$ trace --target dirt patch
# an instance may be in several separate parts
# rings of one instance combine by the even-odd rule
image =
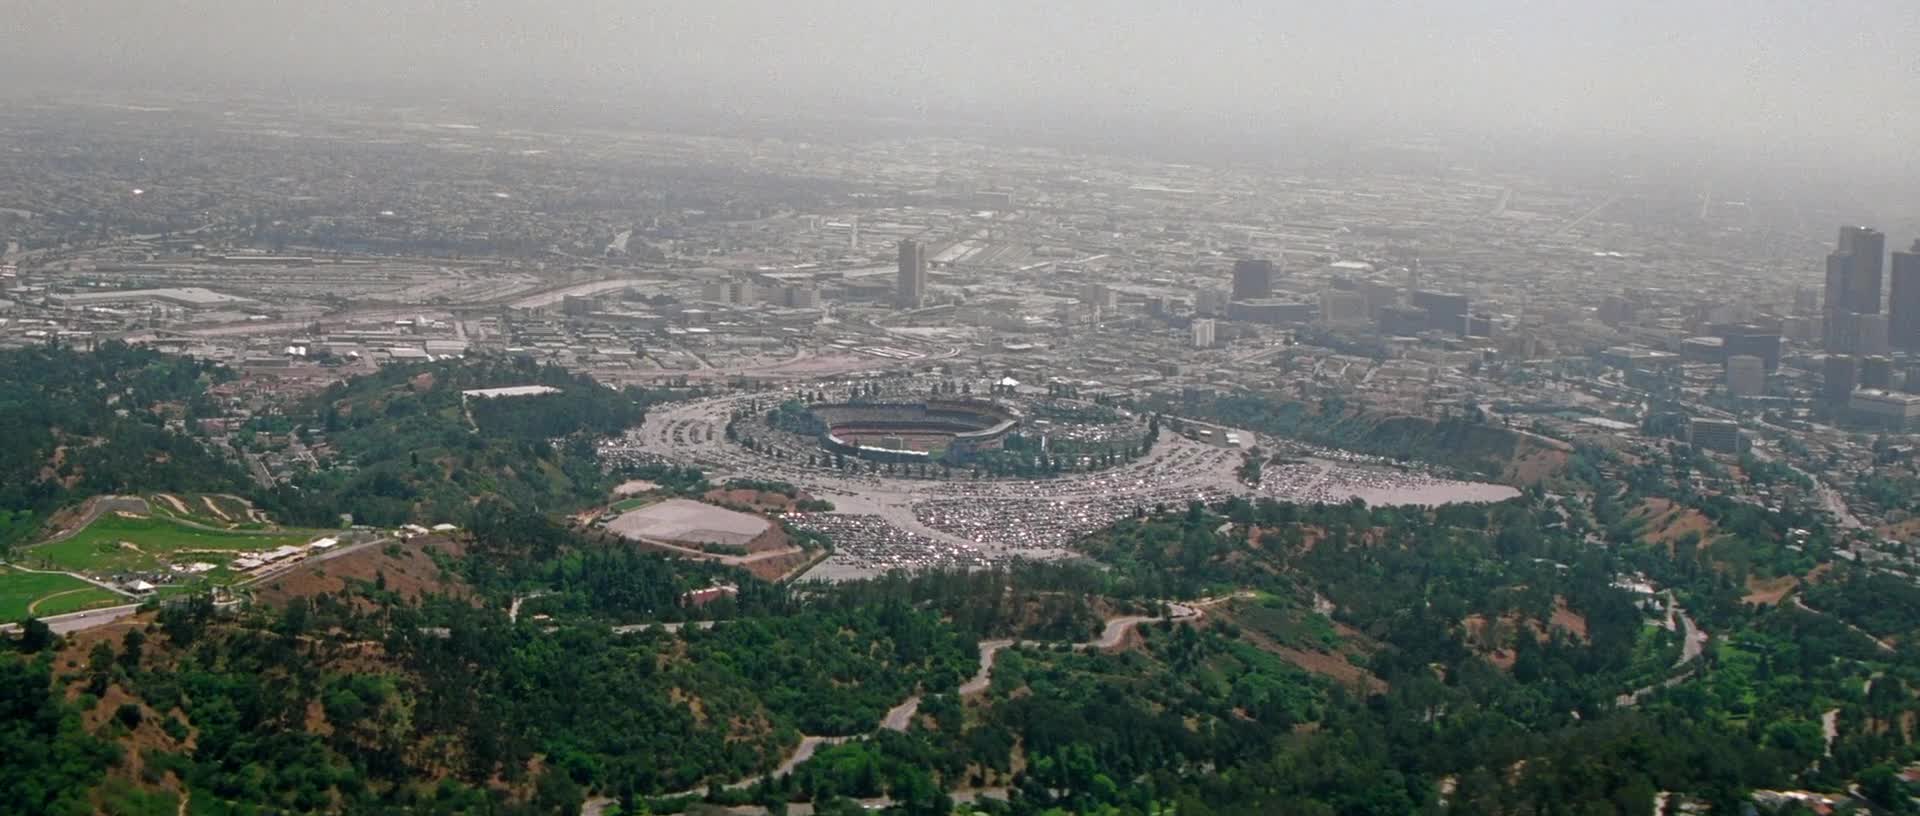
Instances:
[[[1249,527],[1249,549],[1266,550],[1270,548],[1282,552],[1293,550],[1301,554],[1311,553],[1326,536],[1324,528],[1295,525],[1271,528],[1256,526]]]
[[[323,737],[331,736],[335,730],[326,718],[322,704],[318,699],[310,700],[304,713],[304,721],[303,726],[305,731]]]
[[[424,393],[433,389],[436,383],[436,379],[433,373],[429,372],[424,372],[409,379],[409,386],[412,391],[416,393]]]
[[[191,512],[185,504],[179,497],[168,494],[156,494],[154,498],[159,500],[170,508],[177,514],[183,516],[190,516]]]
[[[772,582],[779,582],[790,579],[825,555],[825,551],[796,551],[789,553],[748,562],[742,566],[757,579]]]
[[[1509,461],[1503,471],[1501,481],[1507,484],[1520,485],[1535,485],[1552,478],[1564,471],[1570,456],[1568,451],[1542,446]]]
[[[431,548],[454,560],[464,555],[464,544],[457,540],[439,537],[427,537],[395,545],[377,545],[325,560],[307,562],[254,586],[256,600],[277,607],[292,598],[342,592],[350,586],[384,585],[386,590],[411,601],[428,593],[464,598],[477,603],[471,589],[457,573],[442,570],[427,551]],[[388,552],[397,548],[398,555]]]
[[[747,489],[716,489],[707,492],[702,498],[709,503],[732,507],[745,507],[755,511],[776,513],[788,511],[796,503],[808,498],[803,492],[791,498],[782,493]]]
[[[1311,673],[1327,677],[1350,689],[1361,691],[1368,695],[1385,693],[1389,688],[1388,684],[1366,670],[1350,662],[1345,654],[1311,651],[1282,645],[1253,627],[1235,619],[1230,610],[1213,610],[1209,614],[1234,623],[1239,627],[1242,638],[1259,649],[1278,656],[1295,666]],[[1352,632],[1351,637],[1357,642],[1365,638],[1357,632]]]
[[[1480,614],[1469,615],[1460,622],[1465,632],[1467,644],[1492,664],[1504,671],[1511,670],[1517,658],[1517,653],[1511,646],[1514,638],[1524,636],[1532,637],[1537,643],[1546,643],[1551,637],[1548,628],[1540,622],[1510,612],[1500,616],[1495,622]],[[1564,629],[1584,639],[1586,631],[1586,621],[1581,615],[1565,608],[1563,599],[1556,598],[1556,606],[1549,625]]]
[[[652,481],[636,479],[624,482],[614,488],[613,495],[617,498],[625,498],[661,489],[659,485]]]
[[[1510,649],[1494,649],[1486,652],[1483,656],[1489,663],[1504,672],[1511,672],[1517,661],[1517,653]]]
[[[1551,627],[1567,631],[1584,641],[1589,640],[1587,619],[1583,615],[1570,609],[1564,597],[1555,596],[1555,605],[1549,621]]]
[[[222,520],[232,524],[233,519],[214,502],[210,496],[201,496],[202,503],[207,507],[209,511]]]
[[[1747,594],[1742,597],[1742,602],[1746,604],[1757,604],[1771,606],[1778,604],[1799,585],[1798,579],[1792,576],[1784,576],[1766,580],[1750,575],[1746,582]]]
[[[1674,554],[1676,542],[1690,533],[1698,534],[1702,547],[1713,540],[1714,526],[1712,521],[1698,511],[1691,508],[1676,506],[1666,499],[1649,499],[1634,513],[1634,517],[1645,520],[1644,531],[1648,539],[1665,545],[1670,556]]]
[[[1886,525],[1876,528],[1875,533],[1882,539],[1891,539],[1903,541],[1910,541],[1916,538],[1920,538],[1920,518],[1912,518],[1907,520]]]
[[[1328,677],[1349,688],[1362,689],[1369,695],[1385,693],[1389,688],[1387,683],[1369,672],[1349,662],[1344,656],[1301,650],[1274,644],[1269,650],[1302,670]]]
[[[669,699],[674,703],[685,706],[689,711],[697,723],[703,724],[707,723],[707,714],[704,709],[703,701],[699,698],[686,692],[678,686],[669,691]]]

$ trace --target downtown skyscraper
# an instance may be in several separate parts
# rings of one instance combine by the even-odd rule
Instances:
[[[1836,250],[1827,256],[1824,299],[1824,344],[1830,352],[1852,353],[1860,350],[1861,317],[1880,314],[1886,257],[1884,233],[1864,226],[1841,227]]]
[[[928,262],[924,245],[912,239],[905,239],[898,244],[898,265],[896,287],[896,306],[905,309],[914,309],[924,305],[926,295]]]
[[[1888,338],[1891,348],[1920,352],[1920,239],[1916,239],[1909,251],[1892,253],[1888,302]]]

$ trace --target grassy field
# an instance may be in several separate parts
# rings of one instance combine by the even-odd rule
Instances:
[[[272,534],[255,534],[195,529],[167,519],[106,514],[71,538],[32,548],[21,554],[23,563],[82,572],[132,572],[159,568],[169,563],[200,561],[224,565],[236,552],[272,549],[283,545],[305,543],[321,533],[304,531],[290,531]]]
[[[31,615],[46,616],[126,602],[120,596],[66,575],[31,573],[0,566],[0,622],[14,622]]]
[[[618,512],[624,512],[643,507],[657,502],[658,498],[648,497],[638,497],[621,500],[616,502],[611,505],[611,510]]]

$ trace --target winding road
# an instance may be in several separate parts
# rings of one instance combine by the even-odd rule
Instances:
[[[1796,607],[1803,611],[1813,614],[1827,617],[1840,623],[1852,631],[1871,641],[1882,651],[1891,653],[1896,651],[1894,645],[1876,636],[1854,624],[1831,614],[1808,606],[1799,596],[1795,595],[1792,600]]]
[[[1131,615],[1107,619],[1099,636],[1093,640],[1071,643],[1070,648],[1076,651],[1107,650],[1118,647],[1130,632],[1142,624],[1164,621],[1193,621],[1203,617],[1205,608],[1240,597],[1248,597],[1245,592],[1186,602],[1165,602],[1168,612],[1165,616]],[[866,738],[866,734],[837,736],[804,735],[796,747],[771,771],[719,786],[727,791],[750,787],[766,779],[774,779],[791,774],[798,766],[814,756],[820,748]],[[997,639],[979,642],[979,665],[975,675],[957,687],[961,696],[975,696],[990,688],[992,670],[999,653],[1012,646],[1049,647],[1057,645],[1057,641]],[[875,729],[903,732],[909,728],[923,698],[917,693],[886,712]],[[591,797],[583,805],[582,816],[601,816],[615,800],[605,797]],[[630,625],[614,628],[615,633],[651,630],[677,631],[688,624],[676,623]],[[660,795],[664,797],[703,795],[711,787],[702,786]],[[717,622],[705,621],[691,624],[699,628],[712,628]]]
[[[1632,707],[1660,689],[1678,686],[1694,676],[1698,668],[1691,665],[1702,655],[1708,637],[1678,603],[1670,589],[1666,593],[1671,616],[1669,626],[1676,619],[1683,638],[1682,650],[1672,667],[1679,672],[1657,683],[1651,684],[1620,695],[1615,699],[1618,707]]]

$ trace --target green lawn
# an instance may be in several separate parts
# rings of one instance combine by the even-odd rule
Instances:
[[[658,501],[658,498],[640,497],[621,500],[612,504],[610,509],[617,512],[624,512],[643,507]]]
[[[37,567],[44,565],[85,573],[139,571],[159,568],[174,561],[224,564],[234,552],[266,550],[289,544],[302,544],[323,533],[306,531],[289,531],[272,534],[214,531],[189,527],[165,518],[132,517],[113,514],[103,516],[71,538],[20,552],[22,562]]]
[[[31,573],[0,566],[0,622],[13,622],[32,615],[41,617],[126,602],[119,596],[67,575]],[[34,602],[47,599],[35,609]]]
[[[94,586],[89,585],[82,588],[52,596],[43,596],[33,611],[36,616],[44,617],[91,609],[133,603],[137,600]]]

